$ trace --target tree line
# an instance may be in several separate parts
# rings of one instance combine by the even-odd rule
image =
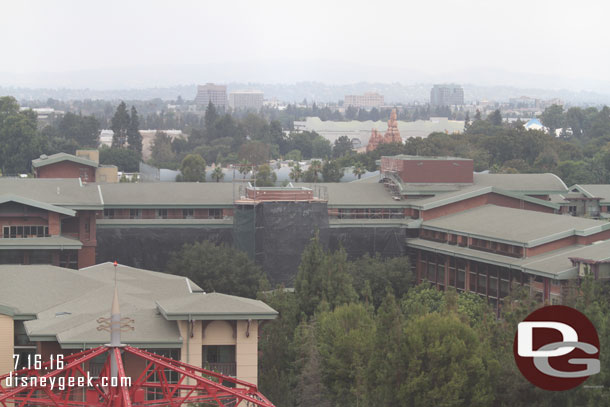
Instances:
[[[523,287],[513,286],[511,296],[503,299],[500,318],[481,296],[473,293],[458,293],[452,289],[442,291],[424,284],[417,285],[407,257],[385,259],[367,255],[348,262],[345,250],[326,251],[316,234],[302,254],[293,290],[281,286],[271,290],[262,270],[244,254],[236,250],[206,242],[185,245],[183,249],[173,255],[168,267],[170,272],[187,276],[208,292],[215,291],[261,299],[279,312],[278,318],[267,322],[260,327],[259,388],[278,407],[436,405],[443,406],[599,406],[608,404],[607,387],[610,381],[610,284],[587,278],[567,288],[564,303],[583,312],[597,328],[601,345],[601,373],[590,378],[586,383],[590,388],[579,387],[565,392],[548,392],[535,388],[519,373],[513,358],[513,342],[517,326],[529,313],[541,306]]]

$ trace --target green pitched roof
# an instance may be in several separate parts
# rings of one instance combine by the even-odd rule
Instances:
[[[74,270],[44,265],[0,265],[0,312],[11,316],[15,319],[26,319],[25,326],[27,335],[34,341],[58,341],[63,348],[78,348],[96,346],[108,342],[109,333],[97,331],[97,318],[109,316],[114,289],[114,267],[112,263],[104,263],[79,270]],[[196,284],[184,277],[118,265],[117,276],[122,317],[134,318],[135,330],[122,334],[123,343],[139,346],[181,347],[182,339],[175,320],[182,319],[177,314],[167,318],[158,308],[158,303],[166,305],[172,311],[174,306],[188,314],[197,314],[202,319],[206,319],[205,314],[211,315],[210,319],[272,319],[278,313],[260,301],[219,294],[204,294]]]
[[[85,158],[76,156],[71,154],[63,153],[58,153],[48,156],[42,155],[37,159],[32,160],[32,164],[34,168],[37,168],[65,161],[68,161],[92,167],[96,168],[100,165],[96,162]]]
[[[30,199],[24,197],[11,194],[2,194],[0,197],[0,205],[9,202],[13,202],[37,208],[70,216],[75,216],[76,212],[73,210],[58,206]]]

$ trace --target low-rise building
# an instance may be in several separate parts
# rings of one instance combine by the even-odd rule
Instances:
[[[112,300],[116,277],[122,316],[133,319],[134,330],[122,333],[122,343],[144,349],[199,367],[203,367],[255,384],[257,383],[258,352],[258,331],[261,323],[276,318],[277,312],[260,301],[217,293],[206,293],[188,278],[119,265],[117,271],[111,262],[75,270],[44,265],[30,266],[0,266],[0,299],[0,375],[13,370],[14,354],[21,355],[24,361],[29,354],[39,354],[45,362],[53,355],[74,353],[108,343],[108,333],[97,329],[99,317],[108,317]],[[147,366],[126,356],[124,360],[126,374],[135,380]],[[94,361],[83,367],[94,376],[98,375],[104,360]]]
[[[83,182],[118,182],[118,168],[113,165],[99,165],[99,150],[77,150],[75,155],[63,153],[59,153],[48,156],[44,154],[36,159],[32,160],[32,165],[36,178],[78,178]]]

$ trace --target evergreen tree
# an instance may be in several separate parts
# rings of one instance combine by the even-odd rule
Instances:
[[[111,128],[114,132],[112,144],[112,148],[124,148],[128,140],[128,132],[130,125],[131,120],[128,112],[126,106],[126,105],[123,101],[118,105],[113,117],[111,121]]]
[[[131,108],[131,114],[129,124],[127,131],[127,140],[129,145],[129,149],[142,153],[142,137],[139,131],[139,120],[137,111],[134,105]]]

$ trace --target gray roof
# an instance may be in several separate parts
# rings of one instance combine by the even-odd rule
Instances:
[[[9,202],[13,202],[50,211],[70,216],[75,216],[76,213],[73,210],[64,208],[59,206],[51,205],[47,203],[34,200],[26,198],[12,194],[4,194],[0,196],[0,204]]]
[[[65,161],[70,161],[76,163],[98,168],[98,163],[89,159],[65,153],[58,153],[48,156],[42,155],[37,159],[32,160],[32,165],[36,168],[60,162]]]
[[[439,230],[458,233],[487,239],[532,247],[562,238],[576,235],[581,236],[586,236],[610,229],[610,222],[594,220],[564,215],[550,214],[540,212],[489,205],[485,205],[458,213],[423,222],[422,227],[426,229]]]
[[[164,207],[180,207],[233,206],[233,193],[234,187],[237,195],[237,186],[232,183],[225,183],[207,182],[203,183],[177,182],[173,183],[159,182],[152,182],[148,183],[131,183],[99,184],[101,189],[105,207]]]
[[[543,194],[568,192],[565,183],[559,177],[552,173],[534,174],[484,174],[474,173],[474,184],[482,186],[494,186],[508,191],[519,192],[534,194],[538,193]]]
[[[200,293],[196,295],[169,298],[157,301],[158,308],[162,315],[169,320],[190,318],[197,320],[236,320],[259,319],[274,319],[279,313],[261,301],[217,293]]]
[[[33,341],[56,340],[65,348],[99,345],[108,342],[109,333],[97,330],[97,317],[108,317],[114,290],[114,267],[112,263],[105,263],[78,270],[74,270],[45,265],[36,266],[0,265],[0,312],[12,316],[16,319],[25,319],[26,332]],[[274,318],[278,313],[260,301],[218,294],[204,294],[198,286],[184,277],[155,272],[119,265],[117,273],[121,311],[122,316],[135,319],[135,330],[122,334],[123,342],[138,346],[181,347],[182,341],[177,324],[160,314],[157,303],[180,305],[180,310],[186,313],[197,314],[199,319],[219,319],[219,313],[224,309],[230,310],[231,319],[260,319],[261,310],[267,310],[264,319]],[[171,319],[182,319],[178,315]]]
[[[565,204],[571,202],[566,199],[567,194],[551,194],[550,196],[549,194],[550,202],[558,204]]]
[[[46,250],[57,249],[61,250],[76,249],[82,249],[82,242],[76,239],[63,236],[50,236],[48,237],[16,238],[0,239],[0,250],[16,250],[20,249],[37,250]]]
[[[591,245],[583,247],[583,248],[571,254],[570,257],[573,258],[585,259],[596,262],[605,262],[610,261],[610,240],[607,241],[597,242]]]
[[[0,177],[0,192],[5,193],[40,202],[72,209],[102,209],[102,202],[97,184],[82,184],[80,179],[22,178]]]
[[[577,189],[588,197],[591,198],[601,198],[600,203],[606,203],[610,204],[610,184],[576,184],[570,188],[570,190]]]
[[[448,192],[437,195],[433,197],[415,200],[409,206],[423,210],[427,210],[479,196],[491,193],[495,193],[501,195],[506,196],[555,209],[559,209],[559,206],[550,202],[503,190],[499,188],[491,186],[484,186],[475,185],[463,188],[456,191]]]
[[[328,193],[328,207],[334,207],[405,207],[405,201],[396,201],[385,188],[383,184],[378,183],[358,182],[351,182],[349,183],[316,183],[315,186],[319,186],[326,189]],[[293,185],[305,187],[314,188],[314,184],[304,183],[298,183]]]

